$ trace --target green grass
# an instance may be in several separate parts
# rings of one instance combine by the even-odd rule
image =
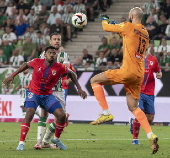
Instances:
[[[87,124],[71,124],[65,128],[65,132],[62,134],[61,138],[64,144],[67,145],[68,151],[62,151],[58,149],[50,149],[34,150],[33,147],[36,143],[37,127],[37,123],[32,123],[29,133],[27,136],[25,150],[23,151],[16,151],[16,149],[19,137],[20,127],[20,123],[1,123],[0,128],[0,158],[154,158],[170,158],[170,138],[170,130],[168,126],[152,126],[153,130],[159,137],[160,151],[156,154],[151,156],[151,151],[149,142],[146,138],[145,132],[141,129],[140,137],[140,141],[141,145],[131,145],[131,135],[129,131],[129,126],[121,125],[100,125],[94,126]]]

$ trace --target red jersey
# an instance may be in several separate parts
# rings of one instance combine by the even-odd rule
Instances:
[[[67,73],[67,68],[62,64],[55,62],[50,66],[47,66],[45,63],[45,59],[43,59],[35,58],[29,62],[30,67],[33,68],[32,80],[31,81],[29,85],[29,90],[34,93],[38,95],[48,95],[52,93],[52,89],[57,82],[61,76],[63,74]]]
[[[68,76],[66,76],[62,78],[62,89],[68,89],[68,84],[65,83],[64,80],[68,79]],[[75,71],[75,70],[73,66],[71,65],[73,64],[70,64],[70,68],[74,73]]]
[[[147,95],[154,95],[155,86],[155,82],[154,73],[155,71],[155,73],[160,72],[160,69],[157,58],[149,54],[148,55],[145,59],[144,61],[145,63],[145,70],[143,82],[141,88],[141,93],[143,93]]]

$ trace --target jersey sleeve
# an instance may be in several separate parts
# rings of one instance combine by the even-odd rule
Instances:
[[[116,24],[108,24],[107,21],[103,20],[102,22],[102,26],[104,31],[113,32],[120,33],[122,35],[126,34],[125,33],[125,29],[124,28],[126,24],[127,23],[122,22],[124,23]]]
[[[161,71],[157,58],[155,56],[155,67],[154,72],[156,72],[156,73]]]
[[[38,58],[34,58],[34,59],[28,62],[28,63],[31,68],[35,68],[33,67],[37,64],[35,63],[38,63]]]

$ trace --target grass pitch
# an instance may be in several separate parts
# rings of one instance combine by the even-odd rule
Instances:
[[[146,139],[147,138],[142,128],[139,136],[141,145],[131,145],[131,135],[129,131],[129,126],[123,125],[111,125],[105,124],[96,126],[87,124],[71,124],[65,128],[65,132],[62,134],[61,139],[63,143],[67,146],[68,150],[64,151],[57,149],[48,149],[36,150],[32,147],[36,144],[37,127],[37,123],[32,123],[30,130],[27,136],[26,143],[24,151],[15,151],[18,144],[19,135],[20,131],[20,123],[0,123],[0,158],[154,158],[170,158],[170,128],[167,126],[152,126],[153,131],[159,138],[159,142],[160,148],[157,154],[151,156],[151,151],[149,141]]]

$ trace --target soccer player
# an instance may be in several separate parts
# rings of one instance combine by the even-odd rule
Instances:
[[[118,69],[112,70],[108,70],[104,72],[94,76],[91,80],[91,85],[95,96],[99,104],[103,110],[103,114],[99,118],[90,124],[99,124],[113,119],[113,117],[109,110],[102,85],[124,84],[126,92],[126,96],[127,104],[129,109],[134,115],[144,129],[146,133],[148,138],[151,142],[152,153],[155,154],[158,150],[159,146],[158,145],[158,137],[154,134],[153,134],[152,130],[144,113],[138,106],[138,101],[140,94],[140,86],[143,80],[144,72],[144,59],[146,50],[149,44],[149,36],[147,31],[145,27],[141,24],[141,20],[143,15],[141,8],[136,7],[131,9],[129,13],[129,18],[131,22],[125,22],[118,24],[109,24],[109,17],[106,15],[101,15],[102,25],[104,30],[107,31],[119,33],[123,38],[123,50],[124,50],[122,66]]]
[[[41,109],[41,115],[40,119],[38,123],[37,141],[37,142],[35,146],[34,147],[35,149],[48,148],[55,148],[57,147],[49,143],[49,141],[53,134],[54,134],[55,130],[55,122],[56,120],[50,124],[50,126],[46,129],[46,122],[46,121],[48,117],[48,113],[43,109]],[[57,62],[60,63],[68,62],[69,61],[69,57],[67,53],[65,53],[62,46],[61,45],[61,35],[56,32],[55,32],[50,35],[50,42],[49,40],[50,45],[55,47],[57,50]],[[53,95],[60,101],[61,105],[65,108],[66,105],[65,100],[64,90],[62,88],[62,79],[60,78],[56,85],[53,88]],[[66,125],[68,125],[68,120],[69,114],[67,114],[66,117]],[[44,53],[44,51],[40,56],[40,58],[45,58]],[[47,131],[45,133],[45,128],[46,130]]]
[[[156,78],[159,79],[162,77],[161,69],[160,69],[157,58],[148,53],[148,50],[147,52],[144,61],[145,65],[145,69],[144,78],[141,86],[141,90],[139,103],[139,107],[145,114],[147,118],[149,123],[152,123],[154,118],[155,112],[154,104],[154,100],[155,96],[154,97],[155,84],[155,80],[154,73],[156,73]],[[130,121],[131,126],[130,130],[133,135],[132,145],[133,144],[140,144],[138,140],[138,137],[140,129],[140,124],[136,118],[135,119],[131,118]]]
[[[25,104],[26,110],[26,115],[21,125],[21,129],[19,145],[18,144],[17,150],[24,150],[25,139],[30,127],[30,122],[31,122],[34,115],[35,111],[39,105],[45,110],[52,114],[57,118],[54,139],[53,137],[52,142],[58,146],[61,150],[67,150],[66,146],[59,139],[62,132],[65,126],[66,115],[61,104],[60,103],[52,93],[52,89],[59,79],[61,77],[67,75],[70,77],[77,87],[78,93],[84,100],[87,96],[86,92],[82,90],[80,85],[77,80],[76,74],[70,70],[68,69],[62,64],[55,62],[57,57],[56,52],[56,48],[52,46],[50,46],[45,48],[45,59],[41,59],[37,58],[34,59],[29,62],[27,62],[22,65],[10,76],[6,78],[3,82],[4,85],[6,85],[11,81],[13,81],[14,77],[18,74],[31,67],[33,70],[32,79],[29,85],[29,89],[27,91]]]

